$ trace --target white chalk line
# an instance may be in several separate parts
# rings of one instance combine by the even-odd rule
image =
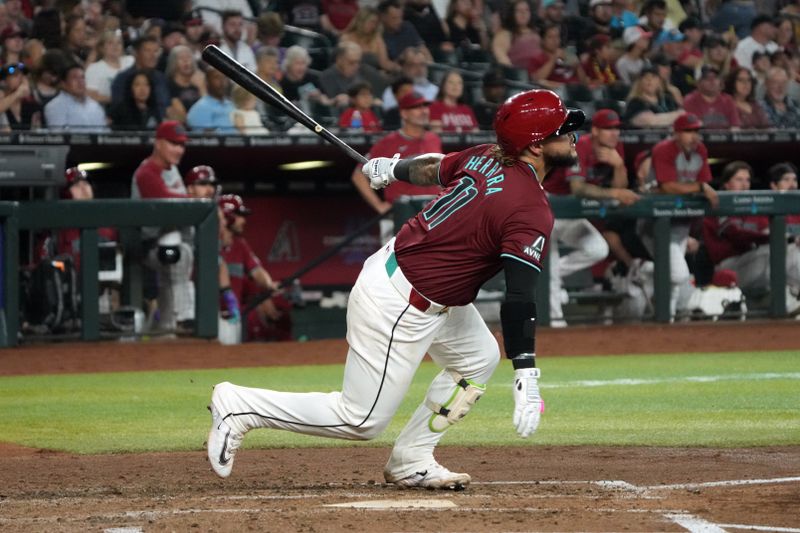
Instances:
[[[726,530],[720,527],[716,524],[687,513],[665,513],[664,517],[684,528],[691,533],[726,533]]]
[[[746,381],[753,380],[800,379],[800,372],[787,372],[785,373],[748,373],[700,376],[688,376],[664,378],[622,378],[607,380],[581,380],[557,382],[540,381],[539,386],[543,389],[576,388],[612,386],[628,386],[662,384],[679,383],[711,383],[723,381]]]
[[[771,526],[748,525],[738,524],[717,524],[723,528],[738,529],[758,531],[765,531],[783,533],[800,533],[800,528],[781,527]]]
[[[649,491],[660,490],[688,490],[704,488],[719,487],[725,487],[751,485],[764,484],[774,484],[800,482],[800,477],[782,477],[780,478],[753,479],[727,480],[697,483],[690,483],[666,485],[660,485],[641,487],[637,487],[641,490]]]

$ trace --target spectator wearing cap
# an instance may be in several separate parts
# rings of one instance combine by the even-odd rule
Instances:
[[[548,193],[554,195],[573,195],[584,198],[615,200],[625,206],[635,203],[640,196],[628,188],[628,179],[623,146],[619,139],[621,123],[619,115],[611,109],[600,109],[593,115],[590,135],[582,135],[576,144],[578,162],[573,167],[556,169],[549,174],[542,185]],[[605,221],[590,221],[586,219],[557,219],[554,225],[551,242],[559,241],[575,251],[561,257],[555,245],[550,247],[550,304],[551,319],[558,326],[565,326],[561,298],[563,278],[591,266],[607,257],[612,243],[611,251],[631,265],[634,259],[622,245],[618,227],[631,224],[621,220],[616,221],[611,231]],[[606,232],[614,234],[606,237]]]
[[[441,82],[437,96],[430,106],[430,122],[431,130],[437,132],[456,132],[456,133],[477,131],[479,129],[477,119],[471,107],[464,102],[464,81],[461,75],[454,69],[446,73]]]
[[[763,107],[756,102],[755,93],[755,86],[756,82],[755,78],[749,69],[742,67],[735,67],[727,77],[725,83],[725,92],[731,96],[735,104],[737,113],[739,117],[740,125],[743,129],[755,129],[768,128],[771,124]]]
[[[650,47],[652,34],[641,27],[637,25],[626,28],[623,34],[623,40],[625,47],[625,52],[616,60],[615,67],[617,72],[621,80],[627,85],[631,85],[639,76],[646,64],[645,57]]]
[[[532,57],[528,69],[531,80],[546,88],[553,89],[559,89],[569,84],[588,84],[588,78],[578,62],[577,56],[568,54],[566,50],[561,46],[561,27],[556,25],[545,25],[541,31],[542,40],[540,53]]]
[[[700,119],[691,113],[683,113],[673,122],[673,136],[658,143],[652,148],[652,164],[651,173],[648,179],[653,185],[653,190],[663,194],[703,194],[714,210],[718,205],[718,194],[709,184],[712,178],[708,162],[708,153],[706,147],[700,140],[699,130],[702,126]],[[670,231],[670,278],[672,289],[670,304],[671,315],[673,318],[678,310],[682,310],[685,302],[678,302],[682,287],[689,283],[690,273],[685,257],[689,239],[690,219],[673,219]],[[639,221],[640,235],[650,254],[654,255],[653,219]]]
[[[704,128],[713,129],[722,129],[737,128],[742,125],[733,98],[722,91],[722,81],[717,70],[710,66],[703,66],[697,84],[697,89],[687,95],[683,104],[684,110],[698,116],[703,124]]]
[[[27,130],[40,127],[42,123],[42,107],[32,96],[30,84],[26,74],[27,70],[23,63],[4,65],[0,71],[0,85],[2,89],[2,98],[0,98],[0,129]]]
[[[85,22],[82,16],[78,15],[71,15],[66,18],[65,25],[66,29],[62,45],[62,48],[69,59],[83,66],[84,68],[95,61],[97,55],[95,47],[96,42],[90,39]]]
[[[429,131],[429,107],[431,102],[421,94],[411,91],[400,98],[399,105],[402,124],[400,130],[390,133],[377,142],[370,150],[366,158],[381,157],[392,157],[399,152],[401,159],[428,153],[441,153],[442,148],[441,139],[436,133]],[[369,183],[361,171],[361,165],[357,165],[352,174],[351,179],[364,200],[377,212],[384,213],[389,210],[391,204],[401,196],[406,195],[412,196],[438,194],[439,188],[434,186],[422,187],[403,182],[398,187],[395,182],[383,190],[383,199],[369,185]],[[383,237],[387,237],[387,225],[382,225],[381,232]]]
[[[187,45],[187,41],[185,35],[185,28],[180,23],[174,22],[167,22],[163,28],[161,40],[162,50],[157,63],[156,69],[162,72],[165,72],[168,60],[172,50],[178,46]]]
[[[716,270],[732,270],[738,276],[738,284],[742,290],[768,290],[770,275],[769,218],[763,215],[739,215],[723,217],[705,217],[703,224],[703,237],[709,257],[714,263]],[[800,307],[800,248],[793,243],[786,248],[787,313],[794,314]],[[750,190],[753,177],[753,168],[745,161],[733,161],[723,168],[720,182],[723,190],[733,192],[746,192]]]
[[[532,56],[540,52],[541,48],[541,38],[537,28],[532,5],[529,0],[512,0],[506,4],[501,21],[501,27],[495,33],[491,42],[491,51],[496,63],[505,67],[512,67],[526,70]]]
[[[122,100],[126,88],[130,83],[130,79],[138,72],[143,70],[150,71],[155,96],[161,117],[165,115],[170,103],[170,96],[167,79],[164,73],[156,69],[160,50],[160,44],[156,38],[149,36],[138,38],[134,43],[134,64],[118,73],[112,82],[111,91],[111,106],[115,105]]]
[[[203,35],[206,30],[203,21],[202,15],[200,11],[195,9],[188,12],[181,18],[185,31],[186,44],[192,51],[195,60],[200,60],[203,47],[202,42]]]
[[[252,50],[243,39],[243,18],[241,12],[235,11],[226,11],[221,14],[222,20],[223,37],[220,45],[220,49],[235,59],[250,71],[255,71],[256,67],[256,63],[255,56]]]
[[[125,88],[125,94],[121,102],[111,108],[109,113],[113,130],[132,130],[136,131],[153,130],[161,121],[162,117],[159,112],[152,86],[151,71],[139,71],[130,80],[130,85]]]
[[[672,63],[677,64],[687,48],[687,43],[684,35],[676,29],[671,30],[662,31],[654,41],[654,50],[655,52],[668,58]]]
[[[679,30],[684,36],[684,43],[683,48],[676,60],[676,66],[683,72],[677,73],[680,80],[685,80],[687,86],[683,87],[681,83],[676,83],[683,94],[688,94],[692,89],[692,84],[695,80],[695,72],[702,66],[704,59],[703,52],[701,46],[704,36],[704,31],[702,23],[698,17],[694,16],[689,16],[680,23]]]
[[[0,42],[2,42],[2,55],[0,55],[3,64],[14,64],[22,62],[22,53],[26,35],[19,27],[14,24],[10,24],[0,31]]]
[[[378,11],[383,30],[383,37],[390,60],[397,60],[406,48],[412,47],[420,50],[429,62],[433,60],[430,50],[425,46],[425,42],[412,24],[404,18],[403,4],[398,0],[382,0],[378,5]]]
[[[107,125],[106,115],[101,105],[87,94],[85,76],[83,67],[77,64],[72,64],[64,70],[62,75],[59,94],[44,106],[44,114],[46,122],[48,128],[59,128],[81,130],[105,130]]]
[[[119,30],[108,30],[102,34],[98,44],[99,60],[89,65],[86,70],[86,79],[87,91],[90,96],[103,105],[108,105],[111,101],[111,83],[118,73],[131,67],[135,59],[129,55],[124,55],[122,36]]]
[[[617,83],[620,78],[612,61],[613,55],[613,51],[611,45],[611,38],[607,35],[600,34],[593,36],[589,43],[588,50],[588,55],[581,66],[588,80],[588,84],[590,88],[600,87]]]
[[[566,37],[568,41],[573,34],[576,37],[578,54],[583,54],[588,51],[591,39],[595,36],[611,36],[612,32],[611,22],[613,13],[612,8],[612,0],[590,0],[589,5],[589,19],[588,21],[580,17],[570,17],[570,32]]]
[[[785,69],[778,67],[771,67],[767,72],[765,82],[765,96],[759,103],[764,109],[772,126],[781,129],[795,129],[800,123],[800,107],[797,101],[788,96],[789,76]]]
[[[653,67],[644,68],[639,77],[634,83],[628,98],[623,119],[628,126],[641,128],[656,127],[666,127],[672,124],[682,112],[678,110],[678,106],[671,94],[665,90],[663,81],[659,75],[658,70]]]
[[[188,111],[186,122],[189,127],[194,130],[222,134],[236,134],[237,130],[232,123],[231,114],[235,109],[232,101],[228,98],[229,80],[223,73],[213,68],[209,68],[206,72],[206,82],[207,94],[199,99]]]
[[[180,231],[173,228],[142,227],[142,238],[145,257],[144,264],[157,275],[157,287],[148,293],[153,297],[157,297],[159,314],[159,325],[166,330],[174,330],[178,323],[186,324],[194,318],[194,285],[191,280],[193,262],[192,231]],[[131,186],[131,199],[188,198],[187,191],[178,168],[185,151],[186,131],[178,121],[163,121],[156,129],[152,153],[138,167],[133,175]]]
[[[719,71],[721,78],[727,78],[730,73],[733,69],[738,68],[738,64],[734,58],[730,48],[724,40],[717,34],[708,34],[703,40],[702,44],[703,56],[703,60],[702,64],[715,67]]]
[[[765,15],[758,15],[752,20],[750,34],[749,36],[739,41],[734,52],[734,56],[738,64],[749,69],[753,70],[753,56],[754,52],[771,53],[778,49],[778,45],[774,41],[776,30],[772,17]]]
[[[405,49],[398,59],[401,66],[401,74],[413,80],[413,90],[420,94],[428,100],[433,100],[438,94],[439,88],[428,79],[428,67],[429,61],[423,51],[414,47]],[[387,87],[382,93],[383,109],[387,110],[397,105],[397,102],[391,89]]]
[[[169,93],[171,98],[170,105],[167,111],[167,117],[185,123],[188,110],[206,93],[206,83],[204,73],[199,69],[190,47],[186,45],[177,45],[170,52],[165,72],[168,82]]]
[[[506,100],[506,81],[501,69],[497,68],[493,68],[485,73],[482,80],[482,98],[477,102],[473,103],[472,107],[481,130],[492,130],[494,120],[498,107]]]

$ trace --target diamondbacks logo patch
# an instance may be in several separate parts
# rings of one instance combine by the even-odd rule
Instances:
[[[545,237],[540,235],[536,238],[532,244],[523,248],[523,252],[537,261],[541,261],[541,257],[545,246]]]

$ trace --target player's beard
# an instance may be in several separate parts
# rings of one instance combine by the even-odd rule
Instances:
[[[578,163],[578,159],[577,154],[573,151],[566,153],[561,153],[551,154],[545,153],[543,154],[544,166],[548,169],[553,169],[559,167],[570,167]]]

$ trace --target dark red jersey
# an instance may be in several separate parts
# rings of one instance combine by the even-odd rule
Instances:
[[[397,235],[395,249],[398,263],[406,277],[418,292],[434,302],[447,306],[465,305],[473,301],[482,285],[501,270],[504,256],[541,270],[553,223],[553,215],[545,193],[531,165],[518,160],[513,166],[504,166],[492,157],[492,145],[480,145],[463,151],[449,154],[440,163],[439,180],[444,190],[417,215],[406,223]]]
[[[221,255],[228,268],[230,279],[230,286],[233,291],[241,303],[244,303],[243,298],[245,281],[253,270],[261,266],[260,260],[254,253],[245,239],[239,236],[234,236],[232,242],[229,246],[223,246],[221,250]]]
[[[176,166],[165,168],[158,164],[153,157],[148,157],[139,166],[133,175],[131,198],[187,198],[186,188]]]
[[[765,244],[770,240],[767,232],[769,225],[768,217],[755,215],[748,216],[706,217],[703,222],[703,238],[710,259],[716,264],[730,257],[742,254],[760,245]]]
[[[800,214],[786,215],[787,233],[792,236],[800,236]]]
[[[395,131],[384,137],[374,145],[367,155],[367,159],[379,157],[393,157],[395,153],[400,153],[400,158],[409,158],[428,153],[442,153],[442,146],[440,137],[432,132],[427,132],[421,137],[416,139],[407,137],[399,131]],[[439,186],[421,187],[406,182],[398,181],[388,186],[384,191],[384,200],[391,203],[401,196],[407,195],[411,196],[418,195],[437,195],[440,191]]]
[[[655,145],[652,150],[652,170],[658,183],[673,182],[685,183],[694,182],[710,182],[712,177],[708,162],[708,153],[704,143],[699,143],[696,149],[689,154],[685,153],[678,145],[675,140],[670,138],[662,141]]]
[[[570,181],[574,179],[580,179],[599,187],[609,187],[613,179],[614,168],[606,163],[598,162],[592,143],[592,138],[590,134],[581,136],[576,144],[576,150],[578,157],[578,162],[570,168],[561,167],[552,170],[547,176],[543,183],[544,188],[548,193],[556,195],[572,195]],[[623,143],[619,142],[615,148],[624,161],[624,148]]]

